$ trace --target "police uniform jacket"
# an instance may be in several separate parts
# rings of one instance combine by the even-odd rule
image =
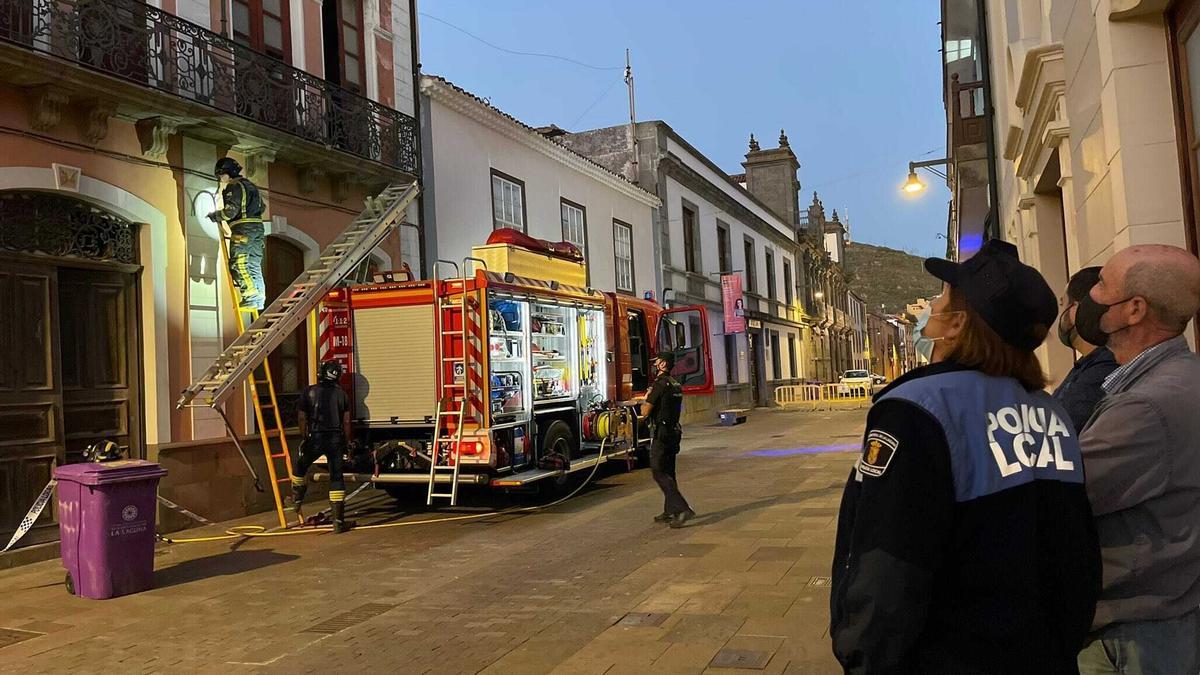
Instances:
[[[1100,561],[1096,534],[1083,482],[1084,471],[1076,435],[1065,410],[1044,392],[1028,392],[1014,379],[993,377],[945,361],[909,372],[878,395],[869,413],[862,453],[848,479],[840,510],[832,574],[831,633],[835,654],[848,673],[1076,673],[1075,656],[1085,643],[1100,589]]]

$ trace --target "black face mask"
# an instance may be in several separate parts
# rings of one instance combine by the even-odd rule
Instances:
[[[1074,350],[1073,339],[1076,333],[1076,325],[1065,326],[1066,315],[1069,311],[1071,307],[1078,303],[1073,303],[1066,307],[1060,315],[1057,327],[1057,332],[1060,342],[1066,347]]]
[[[1105,332],[1100,325],[1101,317],[1112,307],[1128,302],[1132,297],[1113,303],[1105,304],[1094,301],[1088,292],[1080,301],[1076,312],[1075,329],[1080,337],[1089,343],[1098,347],[1107,345],[1110,336],[1114,333],[1124,330],[1127,326],[1111,332]]]

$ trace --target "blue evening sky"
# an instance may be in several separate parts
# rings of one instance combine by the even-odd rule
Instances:
[[[782,127],[799,159],[802,208],[817,190],[828,211],[849,212],[852,239],[932,255],[942,255],[946,245],[935,235],[945,231],[949,193],[937,177],[921,172],[930,189],[913,199],[899,192],[910,160],[944,157],[945,127],[940,91],[939,4],[930,0],[774,0],[770,1],[652,0],[482,2],[478,0],[424,0],[418,4],[424,72],[441,75],[531,125],[555,124],[572,131],[622,124],[629,118],[623,81],[624,48],[632,49],[638,120],[662,119],[729,173],[739,173],[751,131],[765,148],[775,146]],[[560,58],[514,55],[480,43],[439,18],[506,50],[550,54]]]

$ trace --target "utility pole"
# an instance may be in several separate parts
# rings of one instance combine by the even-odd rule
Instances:
[[[634,81],[631,65],[630,49],[626,48],[626,64],[624,80],[627,85],[630,117],[629,128],[629,139],[631,154],[629,169],[629,179],[636,184],[639,178],[639,150],[636,125],[635,104]]]

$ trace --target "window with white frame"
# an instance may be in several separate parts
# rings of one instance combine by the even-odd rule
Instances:
[[[634,284],[633,250],[632,241],[632,226],[621,221],[613,220],[613,234],[615,261],[615,278],[617,291],[635,293]]]
[[[562,234],[563,240],[575,245],[587,260],[586,230],[586,219],[584,207],[564,199],[561,202],[561,212]]]
[[[507,228],[512,228],[525,231],[524,182],[494,170],[492,170],[492,189],[494,224],[494,229]]]

